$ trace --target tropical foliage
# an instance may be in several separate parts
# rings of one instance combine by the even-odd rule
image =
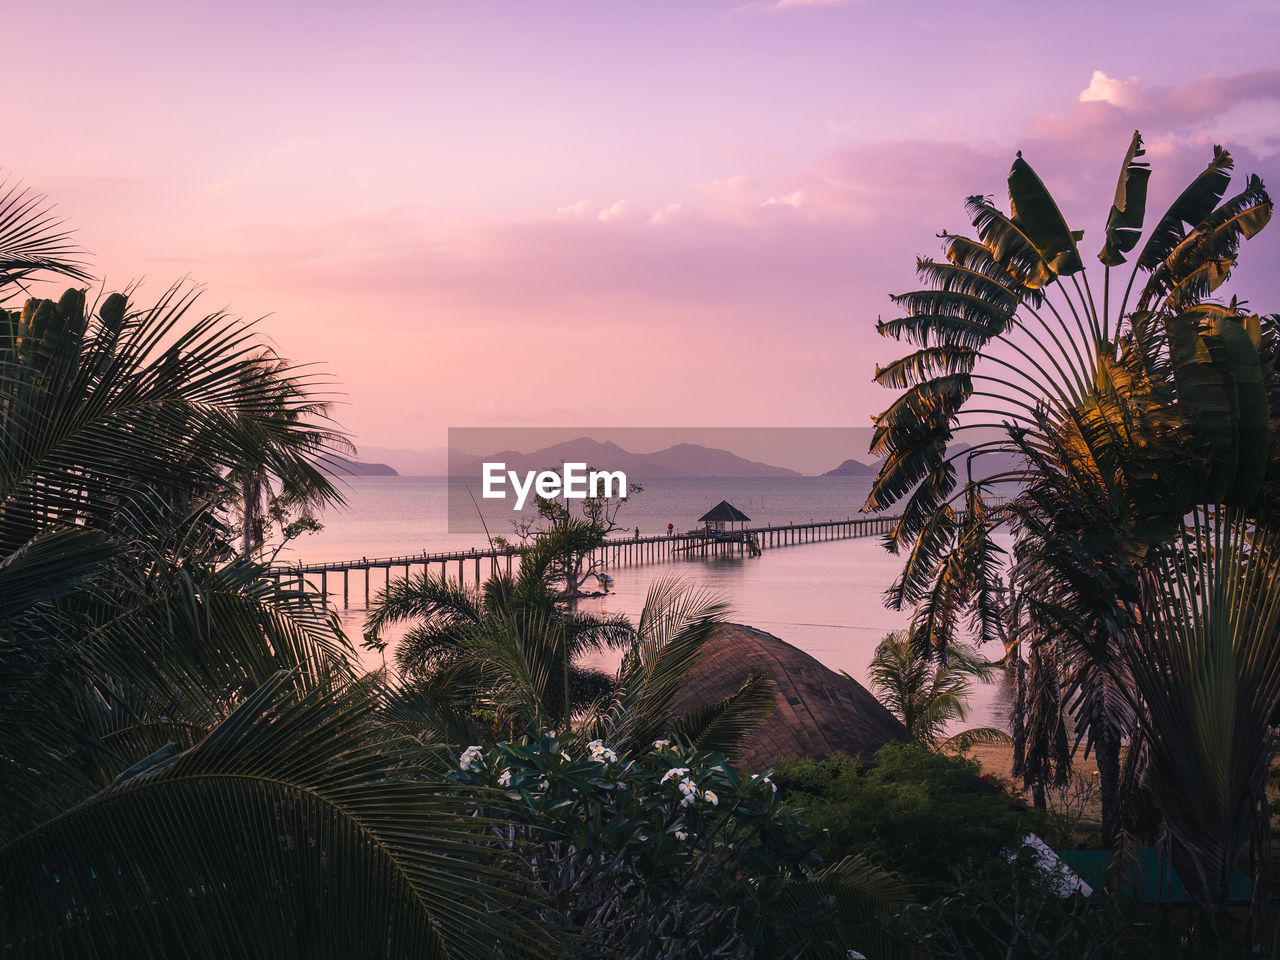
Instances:
[[[869,667],[872,689],[883,704],[903,722],[912,739],[934,749],[944,745],[963,750],[977,742],[1007,742],[1008,735],[994,727],[971,728],[949,735],[946,731],[951,724],[967,720],[969,716],[968,699],[975,681],[990,681],[998,668],[972,648],[958,643],[950,644],[945,659],[933,659],[907,632],[899,631],[885,636],[877,646]]]
[[[595,550],[607,536],[620,528],[619,516],[632,496],[643,492],[643,485],[629,480],[623,495],[614,497],[590,495],[575,500],[545,497],[535,492],[533,501],[534,513],[512,521],[515,543],[527,547],[565,527],[589,531],[589,536],[580,534],[565,544],[551,556],[549,575],[561,583],[566,596],[572,599],[584,594],[584,586],[590,581],[603,575],[607,565],[602,554]],[[513,546],[511,541],[501,535],[492,537],[493,544],[500,547]],[[588,465],[585,471],[589,474],[595,470]]]
[[[264,377],[262,346],[250,326],[223,314],[196,315],[194,294],[174,286],[155,305],[138,307],[121,293],[91,303],[82,290],[0,311],[0,919],[4,949],[25,956],[269,955],[300,949],[315,955],[348,956],[375,942],[397,956],[489,955],[496,937],[515,953],[532,940],[510,902],[520,891],[490,865],[492,841],[457,791],[442,792],[423,783],[418,770],[430,755],[370,720],[376,704],[353,675],[351,649],[321,601],[305,584],[267,580],[263,566],[238,554],[224,509],[237,470],[310,478],[316,497],[330,491],[313,462],[334,433],[310,399],[311,381],[273,360]],[[0,298],[48,271],[83,279],[83,269],[62,259],[69,243],[36,200],[11,193],[0,208]],[[489,898],[484,914],[472,906],[477,887]]]
[[[780,805],[777,789],[767,775],[742,775],[722,753],[687,749],[679,741],[659,740],[625,760],[603,740],[561,739],[548,734],[486,749],[475,746],[460,755],[452,780],[488,790],[483,810],[502,824],[502,843],[546,895],[540,922],[547,928],[572,930],[587,956],[645,958],[704,956],[741,958],[846,957],[877,942],[875,914],[906,897],[903,885],[859,855],[824,864],[816,852],[812,830]]]
[[[871,763],[837,754],[821,760],[791,758],[778,764],[773,776],[788,807],[821,832],[820,852],[830,860],[857,852],[909,881],[918,899],[928,900],[949,888],[954,870],[977,871],[1003,851],[1016,848],[1030,831],[1058,840],[1052,816],[1032,810],[1005,794],[991,778],[984,778],[977,763],[954,754],[938,753],[916,743],[890,743],[879,749]]]
[[[1143,570],[1143,616],[1126,650],[1135,684],[1134,708],[1142,724],[1143,742],[1168,832],[1166,840],[1183,881],[1201,903],[1214,905],[1213,923],[1226,924],[1225,902],[1240,859],[1247,849],[1255,875],[1253,918],[1259,928],[1266,931],[1269,890],[1265,881],[1270,853],[1270,813],[1265,784],[1276,752],[1273,725],[1280,712],[1280,530],[1257,528],[1236,511],[1196,512],[1190,534],[1171,546]]]
[[[1156,667],[1141,636],[1166,616],[1182,617],[1187,597],[1152,592],[1148,584],[1168,542],[1197,553],[1198,534],[1184,531],[1184,518],[1200,503],[1236,508],[1244,524],[1274,520],[1280,463],[1270,401],[1275,395],[1276,319],[1253,315],[1236,299],[1219,299],[1243,243],[1268,225],[1273,205],[1260,179],[1252,175],[1229,195],[1234,160],[1221,147],[1142,241],[1149,170],[1136,132],[1123,161],[1099,257],[1103,267],[1100,297],[1092,289],[1079,248],[1082,234],[1071,230],[1039,177],[1019,154],[1009,174],[1010,213],[981,196],[966,201],[976,236],[943,235],[945,259],[918,261],[926,288],[894,298],[903,315],[878,325],[883,334],[912,343],[913,352],[877,372],[877,380],[904,393],[877,420],[873,449],[886,457],[866,507],[880,510],[901,501],[901,515],[886,542],[906,554],[904,569],[888,598],[894,606],[914,605],[916,636],[927,649],[945,650],[969,613],[968,625],[980,640],[1007,639],[1009,648],[1030,647],[1022,673],[1019,766],[1032,786],[1065,776],[1065,711],[1085,749],[1098,751],[1105,839],[1111,842],[1143,816],[1131,802],[1152,795],[1172,835],[1177,799],[1168,778],[1143,783],[1150,747],[1173,737],[1143,696]],[[1243,671],[1220,692],[1220,703],[1273,718],[1275,709],[1245,698]],[[1011,590],[1001,590],[1002,553],[993,532],[1004,523],[1013,530]],[[1183,827],[1182,849],[1201,851],[1194,871],[1207,871],[1209,823],[1193,843]],[[1137,250],[1123,292],[1111,275]],[[1007,503],[992,499],[1004,480],[1018,484]],[[1256,739],[1256,717],[1251,751],[1270,751],[1270,741]],[[950,446],[961,434],[977,441],[958,452]],[[1192,668],[1176,658],[1164,663],[1167,670]]]
[[[7,946],[23,956],[275,956],[298,953],[314,956],[491,956],[496,937],[510,956],[542,951],[519,946],[544,940],[512,908],[520,889],[517,877],[491,866],[493,839],[487,822],[467,815],[459,790],[444,791],[424,781],[423,752],[413,740],[389,741],[373,723],[371,698],[357,686],[335,691],[301,684],[286,673],[267,683],[185,752],[171,745],[124,771],[103,787],[0,848],[0,892]]]
[[[315,463],[331,451],[353,449],[342,433],[322,426],[329,417],[329,403],[315,397],[312,385],[301,382],[293,375],[288,362],[264,350],[241,372],[247,385],[271,398],[270,407],[281,422],[273,425],[281,436],[311,455],[287,460],[246,461],[236,466],[227,477],[230,489],[227,505],[240,535],[242,553],[249,557],[264,549],[274,533],[280,535],[269,559],[273,559],[289,541],[322,528],[313,512],[329,504],[340,504],[343,500],[329,477]],[[306,423],[312,428],[303,432],[288,429]]]
[[[582,615],[570,609],[568,596],[555,571],[558,559],[600,545],[599,531],[580,521],[568,521],[539,536],[521,552],[516,576],[494,573],[479,590],[444,576],[419,575],[397,579],[378,595],[366,623],[366,635],[376,637],[394,623],[413,623],[397,646],[395,659],[400,675],[420,679],[435,677],[441,683],[461,673],[492,675],[482,665],[496,656],[510,661],[513,656],[524,662],[517,669],[527,690],[538,702],[537,717],[527,717],[533,727],[563,725],[572,707],[604,692],[600,673],[578,665],[583,654],[627,646],[634,638],[634,629],[627,617]]]
[[[742,736],[771,711],[776,688],[768,677],[753,676],[729,698],[674,717],[670,707],[687,674],[724,620],[726,606],[671,579],[658,580],[650,589],[636,625],[623,616],[602,617],[575,611],[563,580],[557,578],[555,559],[576,551],[597,532],[588,525],[569,520],[538,536],[521,554],[517,576],[494,575],[479,590],[442,577],[416,576],[395,581],[379,596],[366,626],[373,637],[393,622],[413,621],[395,653],[402,677],[390,695],[388,717],[446,742],[490,743],[552,729],[563,733],[573,728],[609,740],[624,756],[661,737],[678,736],[709,749],[732,750]],[[620,665],[614,674],[580,664],[585,654],[606,649],[620,650]]]

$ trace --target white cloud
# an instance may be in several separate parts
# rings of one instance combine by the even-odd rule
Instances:
[[[762,203],[762,206],[774,206],[785,205],[793,208],[797,208],[803,205],[806,199],[805,192],[801,189],[787,195],[779,197],[771,197]]]
[[[557,208],[555,212],[557,217],[577,217],[582,216],[589,212],[592,202],[588,199],[584,199],[575,203]]]
[[[684,209],[684,205],[679,202],[674,202],[659,210],[655,211],[650,219],[650,223],[657,224],[665,223],[670,221]]]
[[[1131,76],[1128,80],[1122,81],[1111,77],[1101,70],[1094,70],[1088,87],[1079,94],[1079,102],[1106,102],[1119,107],[1131,107],[1136,105],[1138,92],[1142,82],[1137,76]]]
[[[602,210],[598,215],[598,219],[605,222],[616,220],[626,215],[629,211],[629,206],[626,200],[619,200],[609,207]]]

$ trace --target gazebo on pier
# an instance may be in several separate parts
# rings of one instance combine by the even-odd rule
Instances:
[[[732,505],[727,500],[723,500],[700,518],[699,522],[704,523],[707,536],[711,537],[724,536],[726,532],[733,533],[740,532],[744,529],[742,525],[750,521],[749,517]],[[739,524],[736,531],[732,525]]]

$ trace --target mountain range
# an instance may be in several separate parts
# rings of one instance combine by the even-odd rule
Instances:
[[[326,454],[317,459],[317,465],[321,471],[334,477],[363,476],[396,476],[400,475],[394,468],[385,463],[372,463],[353,460],[336,454]]]
[[[725,477],[774,478],[803,476],[797,471],[743,458],[729,451],[684,442],[652,453],[632,453],[610,441],[600,442],[586,437],[547,446],[528,454],[512,450],[503,451],[483,457],[473,457],[452,450],[450,475],[459,476],[480,476],[484,462],[504,462],[507,470],[523,472],[554,468],[565,462],[580,462],[599,470],[619,470],[636,479],[675,477]]]
[[[344,475],[444,476],[452,473],[467,476],[480,476],[482,462],[506,462],[507,469],[522,472],[555,468],[563,462],[582,462],[597,470],[622,470],[635,479],[675,477],[722,477],[775,478],[803,476],[795,470],[743,458],[730,451],[691,443],[677,444],[652,453],[632,453],[610,441],[601,442],[585,437],[548,446],[530,453],[508,450],[481,457],[442,446],[423,450],[366,446],[359,451],[365,462],[343,459],[343,467],[332,472]],[[1017,467],[1017,459],[1003,453],[992,453],[974,460],[975,476],[987,476]],[[825,477],[876,477],[880,466],[851,458],[821,475]],[[957,455],[969,447],[963,441],[948,448],[947,455]],[[957,472],[964,470],[963,460],[956,460]]]

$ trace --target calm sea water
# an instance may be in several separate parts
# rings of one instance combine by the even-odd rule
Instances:
[[[675,575],[729,603],[731,619],[761,628],[804,650],[835,671],[844,670],[867,686],[867,668],[876,644],[887,632],[905,627],[909,616],[886,609],[880,599],[899,571],[901,560],[887,553],[875,537],[768,548],[759,558],[693,559],[610,570],[616,581],[608,597],[586,600],[582,608],[637,615],[654,580]],[[346,508],[330,510],[322,518],[324,530],[289,546],[280,559],[319,562],[465,549],[483,545],[483,535],[448,532],[448,480],[430,477],[356,477],[346,481]],[[669,522],[678,530],[694,529],[698,517],[724,498],[747,514],[754,525],[798,523],[856,517],[870,485],[867,478],[669,479],[642,481],[644,490],[625,505],[618,519],[630,537],[638,525],[643,536],[664,533]],[[969,724],[1006,725],[1013,686],[1003,679],[975,691]],[[351,603],[360,605],[341,613],[351,636],[359,637],[365,612],[363,576],[357,573],[351,576]],[[510,521],[494,508],[485,512],[491,534],[510,534]],[[371,586],[375,594],[384,581],[376,573]]]

